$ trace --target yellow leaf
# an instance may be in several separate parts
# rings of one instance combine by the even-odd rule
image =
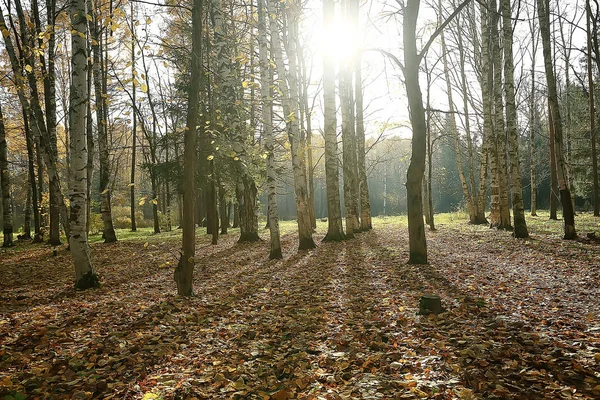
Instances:
[[[156,199],[152,199],[151,202],[152,204],[157,205],[158,204],[158,200]]]
[[[141,198],[138,204],[141,206],[143,206],[145,203],[147,199],[147,197],[142,197],[144,198]]]
[[[132,183],[128,184],[128,187],[132,187],[135,186],[135,183]]]
[[[154,400],[159,398],[158,395],[157,395],[153,393],[149,392],[143,395],[142,400]]]
[[[85,16],[88,21],[92,21],[93,19],[91,15],[90,14],[86,14],[86,16]]]
[[[104,195],[108,193],[109,191],[108,187],[107,189],[106,189],[99,194]]]
[[[10,376],[6,376],[0,380],[0,386],[10,388],[12,385],[11,377]]]
[[[190,263],[194,263],[195,260],[193,256],[191,257],[189,257],[188,262]]]
[[[143,248],[147,248],[149,244],[148,242],[145,242],[143,246],[145,247]]]
[[[164,67],[167,68],[168,67],[168,63],[166,62],[167,61],[163,62]]]
[[[31,65],[27,65],[24,67],[27,72],[31,73],[33,70],[32,66]]]
[[[247,81],[243,81],[242,83],[242,87],[245,88],[247,88],[248,87],[250,83]]]
[[[144,93],[146,93],[148,89],[147,85],[146,84],[142,84],[141,87],[141,91]]]
[[[78,34],[80,37],[85,39],[86,38],[85,33],[81,32],[78,32]]]
[[[207,161],[208,160],[210,161],[214,159],[214,155],[210,155],[207,157]]]
[[[239,159],[239,157],[234,157],[234,161],[238,161]]]
[[[152,21],[153,20],[149,17],[147,17],[146,20],[146,24],[150,24]]]
[[[7,29],[3,28],[1,31],[4,38],[8,37],[9,35],[9,31]]]

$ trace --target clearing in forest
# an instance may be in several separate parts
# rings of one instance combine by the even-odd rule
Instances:
[[[516,240],[509,234],[445,217],[438,220],[438,231],[427,232],[430,265],[408,265],[406,221],[400,218],[374,219],[374,229],[346,242],[320,244],[317,249],[296,254],[296,235],[284,234],[284,260],[268,261],[268,240],[257,244],[236,244],[236,232],[222,237],[215,247],[207,236],[199,235],[193,299],[177,298],[173,272],[176,263],[179,233],[140,237],[111,244],[92,244],[93,260],[102,278],[102,287],[82,292],[74,291],[71,255],[62,248],[55,257],[50,247],[27,244],[2,252],[0,266],[0,398],[229,399],[399,399],[422,398],[556,399],[600,398],[600,247],[596,244],[560,239],[561,221],[546,221],[546,217],[528,218],[532,239]],[[426,317],[417,315],[419,296],[430,293],[440,294],[447,312]],[[577,226],[581,233],[598,228],[597,220],[589,217]],[[326,224],[319,224],[315,238],[323,238]]]

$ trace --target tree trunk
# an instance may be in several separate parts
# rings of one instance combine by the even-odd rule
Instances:
[[[563,153],[563,141],[562,124],[559,107],[556,86],[556,81],[552,64],[551,55],[549,11],[549,0],[537,0],[539,21],[543,47],[544,63],[547,81],[548,91],[548,100],[553,121],[554,129],[554,140],[557,177],[563,210],[564,228],[564,239],[571,240],[577,237],[575,228],[573,204],[572,205],[566,166]]]
[[[324,115],[325,167],[328,216],[328,232],[322,241],[338,241],[347,239],[342,226],[339,186],[338,153],[336,127],[335,74],[335,62],[331,54],[323,54],[323,81]],[[335,4],[333,0],[323,0],[323,23],[325,31],[333,22],[334,18],[334,10]]]
[[[34,150],[33,137],[29,123],[29,119],[24,109],[23,112],[23,118],[28,160],[29,193],[31,203],[28,208],[33,209],[34,225],[34,237],[40,237],[41,233],[40,232],[41,224],[39,212],[37,190],[34,162]],[[30,229],[26,229],[25,234],[27,239],[31,239]]]
[[[490,3],[490,7],[493,11],[490,13],[491,19],[490,33],[493,40],[493,79],[494,83],[493,88],[493,113],[494,119],[493,126],[496,145],[496,168],[498,191],[498,220],[495,226],[499,229],[512,230],[509,203],[508,170],[507,167],[507,136],[505,128],[503,96],[502,65],[503,57],[498,28],[500,18],[496,12],[497,8],[497,2],[493,0]]]
[[[69,220],[67,217],[67,211],[62,192],[59,174],[57,168],[57,160],[53,153],[52,137],[49,135],[45,121],[44,112],[42,111],[38,87],[38,83],[34,67],[31,71],[27,70],[26,74],[27,82],[29,83],[31,102],[29,102],[25,99],[20,100],[30,103],[25,107],[30,113],[30,122],[33,127],[34,136],[35,140],[39,142],[41,154],[45,164],[48,175],[49,185],[49,194],[53,199],[54,204],[58,204],[60,212],[60,217],[68,238],[69,235]],[[22,41],[26,44],[33,45],[26,28],[27,24],[20,0],[15,1],[16,10],[18,15]],[[5,41],[15,76],[23,78],[22,73],[12,45],[10,38],[6,36]],[[24,61],[33,67],[35,64],[35,57],[33,52],[29,52],[24,55]],[[4,25],[3,15],[1,13],[2,19],[2,25]],[[25,96],[24,92],[18,97]]]
[[[594,216],[600,216],[600,201],[598,175],[598,164],[596,148],[596,136],[597,134],[595,124],[596,116],[594,102],[594,79],[592,69],[592,58],[591,54],[592,44],[592,33],[590,25],[592,18],[591,9],[589,0],[586,1],[587,41],[588,54],[587,61],[589,93],[589,104],[590,126],[590,140],[592,156],[592,171],[593,179],[592,194],[594,209]],[[600,52],[596,45],[595,49],[597,57]],[[594,22],[594,27],[596,27],[596,22]],[[600,70],[600,61],[598,64]]]
[[[354,90],[352,82],[353,70],[354,64],[352,59],[341,63],[339,74],[339,90],[340,104],[342,119],[342,142],[343,152],[342,157],[344,200],[345,209],[346,231],[347,238],[353,238],[360,228],[359,215],[359,191],[358,169],[355,126],[356,127],[354,98],[353,94]],[[351,19],[354,13],[351,10],[353,0],[342,0],[342,6],[345,19]]]
[[[555,139],[555,135],[553,117],[550,109],[550,105],[548,103],[548,113],[549,135],[549,150],[550,156],[551,178],[550,194],[549,205],[550,208],[549,213],[550,213],[549,218],[551,220],[557,220],[557,210],[559,202],[558,192],[558,183],[556,167]]]
[[[92,265],[86,230],[86,204],[89,200],[86,195],[86,187],[87,175],[86,171],[87,157],[87,147],[85,123],[87,94],[87,64],[86,21],[86,13],[85,0],[71,0],[71,27],[76,32],[72,34],[71,40],[72,52],[71,64],[72,75],[70,88],[69,131],[71,135],[72,177],[70,184],[70,212],[71,234],[69,238],[69,244],[74,261],[76,278],[74,286],[78,289],[85,289],[99,285],[98,277],[95,273]]]
[[[136,217],[135,212],[136,207],[135,188],[136,155],[137,143],[137,106],[135,77],[136,71],[136,59],[135,55],[136,43],[136,34],[134,12],[134,3],[130,2],[131,12],[131,30],[132,38],[131,42],[132,84],[132,135],[131,156],[130,189],[130,208],[131,230],[133,232],[137,231]]]
[[[94,151],[93,122],[93,109],[91,100],[92,90],[92,83],[93,79],[92,74],[93,67],[91,59],[88,59],[87,80],[87,94],[86,129],[87,151],[88,149],[86,171],[87,175],[86,190],[86,195],[88,199],[92,198],[92,192],[91,185],[93,180],[94,166]],[[87,201],[86,224],[86,231],[89,235],[92,216],[91,201]],[[72,179],[71,174],[68,178]]]
[[[9,247],[13,246],[13,211],[10,199],[11,180],[8,162],[8,155],[4,119],[1,104],[0,106],[0,176],[2,200],[3,235],[3,247]]]
[[[462,29],[456,29],[457,40],[459,53],[459,63],[464,115],[465,133],[467,144],[467,154],[469,170],[469,183],[468,187],[470,190],[472,204],[469,213],[469,223],[474,224],[487,224],[485,217],[485,209],[480,209],[479,204],[479,197],[475,180],[474,152],[471,134],[469,99],[470,94],[467,84],[467,76],[465,67],[466,63],[462,32]],[[457,26],[460,26],[460,22],[457,16]]]
[[[530,23],[530,34],[533,39],[531,55],[531,79],[529,109],[529,139],[530,161],[530,174],[531,196],[531,216],[537,216],[537,193],[535,168],[536,164],[535,153],[535,122],[537,111],[536,113],[535,90],[536,86],[535,75],[535,63],[538,44],[538,38],[535,23],[535,18],[531,18]],[[536,2],[534,2],[533,4],[535,13]]]
[[[191,296],[193,292],[193,275],[195,260],[195,225],[194,221],[195,209],[194,201],[195,197],[196,146],[197,140],[197,121],[199,110],[199,94],[202,69],[202,54],[201,50],[202,30],[202,16],[203,0],[194,0],[192,11],[192,46],[191,69],[191,80],[188,95],[188,108],[184,142],[184,180],[182,234],[182,251],[180,259],[174,273],[174,278],[177,284],[178,296]]]
[[[265,142],[265,150],[267,154],[266,166],[267,174],[268,224],[270,232],[270,248],[269,259],[279,259],[283,258],[282,254],[279,225],[278,209],[276,198],[277,193],[276,189],[277,173],[275,167],[274,140],[272,110],[273,105],[272,98],[270,94],[270,86],[269,82],[270,74],[269,70],[270,66],[268,50],[265,8],[264,3],[267,0],[257,0],[258,20],[258,31],[260,67],[261,106],[262,116],[263,135]]]
[[[218,192],[219,190],[219,208],[221,231],[221,235],[228,234],[229,222],[228,204],[226,198],[226,192],[224,186],[219,179]]]
[[[102,48],[103,42],[100,34],[98,16],[96,12],[92,11],[92,1],[88,0],[88,5],[90,12],[93,16],[90,25],[93,59],[93,78],[95,99],[96,122],[98,139],[99,177],[100,211],[103,224],[103,233],[104,243],[112,243],[117,241],[112,219],[110,186],[109,188],[110,177],[108,144],[108,137],[107,122],[105,117],[106,99],[107,94],[103,92],[102,79],[103,81],[103,73]]]
[[[514,76],[514,68],[512,44],[513,40],[511,10],[510,0],[500,0],[503,24],[503,49],[505,61],[504,64],[504,71],[505,79],[504,90],[506,105],[506,113],[507,135],[509,144],[510,162],[510,176],[511,182],[512,204],[514,219],[514,236],[517,238],[525,238],[529,237],[525,217],[523,202],[520,172],[519,145],[519,135],[517,127],[517,115],[515,101]]]
[[[473,197],[467,182],[463,169],[463,163],[460,139],[455,114],[455,109],[450,74],[450,70],[448,60],[448,52],[444,33],[442,31],[441,35],[442,57],[449,109],[450,128],[454,141],[457,169],[468,213],[471,221],[476,220],[476,208]],[[442,12],[443,9],[441,0],[439,0],[438,3],[440,21],[437,23],[441,24]],[[467,113],[464,117],[467,121],[469,117]]]
[[[290,7],[286,9],[287,13],[288,29],[287,55],[289,64],[289,72],[285,68],[281,46],[281,40],[276,19],[270,17],[271,39],[271,47],[278,74],[279,87],[282,93],[282,104],[286,121],[286,128],[290,145],[296,198],[296,205],[299,241],[298,250],[304,250],[316,247],[312,235],[312,225],[309,212],[307,183],[306,178],[305,145],[300,137],[299,124],[299,112],[298,107],[299,101],[297,79],[296,39],[297,19],[296,11]],[[268,7],[269,16],[277,14],[274,7],[270,1]]]
[[[404,58],[405,62],[404,75],[409,107],[409,112],[412,129],[412,150],[411,159],[407,173],[407,199],[409,242],[409,264],[427,264],[427,246],[424,227],[421,183],[423,178],[425,167],[426,141],[426,124],[421,91],[419,84],[419,57],[416,46],[416,24],[419,10],[420,0],[408,0],[404,10],[403,25]]]

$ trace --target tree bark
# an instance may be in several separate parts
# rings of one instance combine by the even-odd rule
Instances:
[[[132,85],[132,136],[131,155],[130,190],[130,209],[131,231],[133,232],[137,231],[136,214],[135,181],[136,162],[137,138],[137,106],[135,78],[136,74],[136,59],[135,55],[136,43],[136,32],[134,3],[130,2],[131,22],[131,26],[130,28],[132,37],[131,41]]]
[[[562,123],[559,108],[555,77],[551,57],[550,31],[549,14],[549,0],[537,0],[539,21],[543,47],[544,62],[548,91],[548,100],[553,121],[557,177],[563,210],[564,230],[564,239],[571,240],[576,239],[577,235],[575,230],[574,211],[571,198],[566,166],[563,153],[563,138]]]
[[[192,11],[192,46],[191,69],[191,80],[188,95],[188,104],[184,150],[184,181],[182,234],[182,251],[180,259],[174,273],[174,278],[177,284],[178,296],[191,296],[193,292],[193,275],[195,260],[195,206],[194,202],[195,196],[195,182],[197,130],[197,122],[199,110],[199,94],[202,69],[202,54],[201,50],[202,32],[202,16],[203,0],[194,0]]]
[[[512,200],[512,205],[514,221],[514,229],[513,233],[515,238],[525,238],[529,237],[525,216],[522,193],[522,188],[520,172],[519,143],[519,135],[517,127],[517,116],[515,100],[513,51],[512,46],[513,38],[510,0],[500,0],[503,24],[504,75],[505,79],[504,90],[506,106],[506,124],[510,158],[510,172]]]
[[[91,11],[92,1],[89,0],[88,3],[92,17],[90,24],[90,30],[92,46],[93,60],[93,78],[95,99],[96,121],[98,141],[99,177],[100,210],[103,223],[103,233],[104,243],[112,243],[117,241],[116,233],[113,226],[111,205],[110,176],[108,145],[108,137],[107,122],[105,116],[105,110],[107,106],[106,99],[107,93],[103,93],[103,71],[104,67],[102,59],[102,51],[103,41],[100,34],[98,15],[95,10]]]
[[[282,93],[282,104],[286,121],[286,128],[291,149],[292,167],[294,178],[294,186],[296,198],[296,205],[299,241],[298,250],[304,250],[316,247],[312,235],[312,225],[309,212],[307,183],[306,178],[305,145],[300,137],[299,124],[299,112],[298,108],[299,100],[298,92],[296,51],[297,17],[295,7],[288,7],[286,11],[288,26],[287,54],[289,65],[289,72],[285,68],[278,25],[275,18],[270,18],[271,47],[277,70],[279,87]],[[277,15],[274,5],[269,1],[268,6],[269,15]]]
[[[277,188],[276,184],[277,178],[277,174],[275,166],[274,142],[272,112],[273,102],[271,97],[269,79],[271,75],[269,71],[270,66],[268,50],[266,17],[265,12],[265,4],[266,0],[257,0],[258,20],[258,35],[259,47],[260,69],[261,104],[263,135],[265,142],[265,150],[267,154],[266,164],[267,176],[268,220],[268,224],[270,232],[270,248],[269,259],[283,259],[281,247],[277,199]]]
[[[412,150],[411,159],[407,173],[407,199],[409,242],[409,264],[427,264],[427,246],[424,227],[421,183],[423,178],[425,167],[426,141],[426,127],[425,114],[422,102],[422,95],[419,83],[419,57],[416,46],[416,25],[420,4],[420,0],[409,0],[404,9],[403,26],[404,60],[405,60],[404,75],[409,107],[409,112],[412,129]]]
[[[86,217],[88,197],[86,193],[87,175],[86,171],[87,157],[87,146],[85,125],[87,93],[87,66],[86,17],[85,0],[72,0],[70,11],[72,29],[71,44],[72,48],[71,67],[72,73],[70,91],[69,126],[72,162],[72,178],[70,184],[70,212],[71,234],[68,239],[75,266],[75,288],[80,289],[85,289],[99,285],[98,277],[94,271],[91,259],[86,229]]]
[[[589,100],[590,130],[590,140],[592,156],[592,186],[592,194],[594,209],[594,216],[600,216],[600,201],[598,175],[598,164],[596,146],[596,139],[597,133],[595,123],[596,116],[594,102],[594,79],[592,69],[592,58],[591,54],[592,44],[592,37],[593,33],[591,29],[590,22],[592,19],[591,9],[589,0],[586,0],[586,17],[587,39],[588,56],[587,57],[588,82],[589,88]],[[596,56],[600,53],[599,49],[596,46]],[[594,27],[596,26],[596,22],[594,22]],[[600,70],[600,61],[598,64]]]
[[[13,246],[13,212],[12,205],[10,200],[11,180],[8,162],[8,155],[4,119],[1,104],[0,107],[0,176],[2,199],[3,236],[3,247],[9,247]]]
[[[354,90],[352,82],[354,62],[352,59],[341,63],[339,74],[339,92],[342,121],[342,142],[343,152],[342,156],[344,200],[345,209],[346,231],[347,238],[353,238],[360,228],[359,215],[359,188],[356,137],[356,126],[354,96]],[[345,19],[351,19],[353,15],[351,0],[343,0],[342,5]]]
[[[335,62],[331,54],[323,54],[323,82],[324,116],[325,166],[328,218],[328,232],[322,241],[336,241],[345,240],[346,236],[343,230],[342,223],[339,187],[338,150],[336,129],[337,127],[335,91]],[[333,0],[323,0],[323,23],[325,30],[333,23],[334,17],[334,10],[335,4]]]

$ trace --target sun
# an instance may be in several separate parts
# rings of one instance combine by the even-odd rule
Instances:
[[[358,50],[357,37],[356,32],[348,22],[338,18],[336,18],[330,25],[322,28],[317,37],[322,55],[330,57],[339,63],[343,63],[349,61],[354,58]]]

